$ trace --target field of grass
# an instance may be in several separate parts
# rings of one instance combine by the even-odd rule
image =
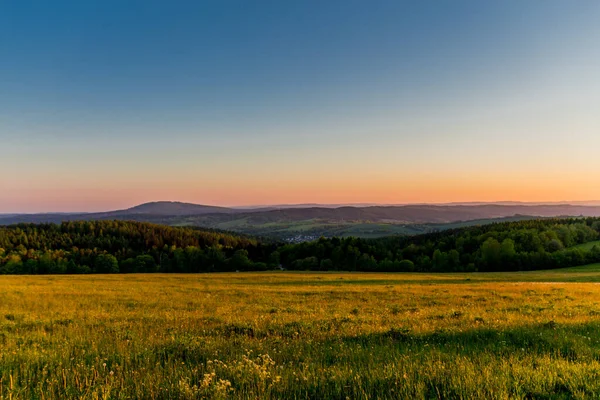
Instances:
[[[504,399],[597,398],[600,391],[600,285],[600,266],[592,266],[569,270],[483,274],[255,273],[183,275],[0,276],[0,399],[188,399],[199,398],[374,399],[401,398]]]

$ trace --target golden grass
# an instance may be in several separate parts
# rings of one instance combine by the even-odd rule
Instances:
[[[488,274],[254,273],[183,275],[0,276],[0,399],[129,398],[179,399],[198,398],[592,398],[600,391],[600,286],[595,283],[552,282],[600,279],[599,272],[551,272]]]

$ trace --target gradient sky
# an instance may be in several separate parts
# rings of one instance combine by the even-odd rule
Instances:
[[[91,211],[122,208],[152,200],[176,200],[207,204],[238,205],[317,202],[324,203],[380,202],[385,203],[510,200],[547,201],[600,199],[600,1],[505,0],[501,1],[147,1],[42,1],[6,0],[0,3],[0,212]]]

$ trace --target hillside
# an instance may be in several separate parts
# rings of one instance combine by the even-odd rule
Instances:
[[[44,273],[179,272],[194,272],[274,269],[282,265],[289,269],[308,270],[406,271],[437,272],[534,270],[571,267],[600,262],[600,219],[596,218],[574,219],[550,219],[507,222],[453,229],[421,235],[375,239],[345,238],[322,239],[298,244],[269,243],[256,239],[218,232],[187,228],[178,228],[147,223],[115,221],[87,221],[37,225],[25,224],[0,228],[0,273],[9,274]]]
[[[600,207],[561,205],[487,205],[458,205],[454,206],[428,205],[355,207],[325,208],[321,207],[271,210],[256,212],[241,212],[233,214],[208,214],[197,216],[166,217],[156,222],[184,226],[200,226],[292,240],[303,240],[322,236],[331,237],[335,236],[379,237],[394,235],[411,235],[464,226],[484,224],[504,221],[566,216],[600,216]]]
[[[0,225],[6,225],[18,223],[59,223],[65,221],[118,219],[121,220],[135,220],[151,222],[164,217],[194,216],[196,215],[226,213],[229,214],[243,211],[224,207],[212,206],[179,202],[159,201],[141,204],[127,209],[92,213],[51,213],[29,214],[0,214]]]
[[[99,213],[77,214],[44,214],[0,215],[0,225],[8,225],[18,223],[59,223],[63,221],[90,220],[127,220],[157,223],[175,226],[196,226],[292,240],[302,240],[323,236],[329,237],[338,236],[379,237],[391,235],[410,235],[468,225],[475,225],[507,220],[575,216],[600,217],[600,206],[555,204],[542,205],[536,204],[489,204],[374,206],[363,207],[347,206],[334,208],[324,207],[285,208],[275,209],[238,209],[174,202],[153,202],[122,210]]]
[[[154,215],[167,215],[171,216],[190,215],[197,215],[213,213],[229,213],[236,212],[236,210],[224,207],[201,205],[188,203],[176,202],[161,201],[145,203],[125,210],[113,212],[123,215],[139,214]]]
[[[152,272],[160,271],[167,272],[198,272],[224,268],[240,269],[249,257],[259,263],[273,251],[273,244],[264,243],[253,238],[220,232],[187,228],[177,228],[155,224],[123,221],[86,221],[64,222],[60,225],[52,224],[23,224],[0,228],[0,273],[61,273]],[[235,257],[238,251],[242,252],[243,260]],[[195,268],[186,268],[193,263]]]
[[[537,206],[521,205],[464,205],[450,206],[428,205],[409,205],[407,206],[383,206],[326,208],[318,207],[274,210],[258,212],[242,212],[234,215],[206,216],[206,218],[223,221],[238,219],[246,219],[249,225],[258,225],[273,222],[291,222],[315,219],[334,221],[369,222],[377,222],[403,224],[446,223],[479,219],[501,218],[520,215],[540,217],[577,216],[588,216],[593,217],[600,216],[600,207],[590,206],[555,205],[541,205]]]

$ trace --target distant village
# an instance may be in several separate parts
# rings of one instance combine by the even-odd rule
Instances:
[[[290,237],[284,239],[285,242],[292,243],[297,243],[308,242],[317,240],[321,237],[317,235],[298,235]]]

